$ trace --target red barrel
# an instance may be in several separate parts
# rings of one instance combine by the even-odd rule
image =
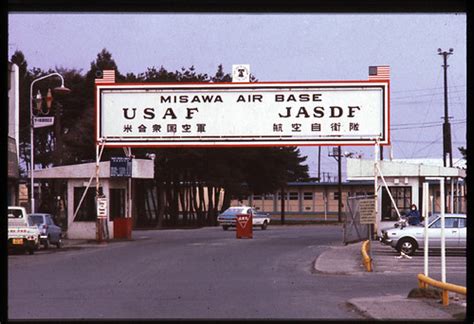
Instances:
[[[236,238],[252,238],[253,236],[252,227],[253,229],[252,219],[252,215],[250,214],[238,214],[240,215],[236,215]]]

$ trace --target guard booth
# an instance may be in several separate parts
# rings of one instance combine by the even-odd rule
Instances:
[[[114,167],[114,162],[108,161],[100,162],[99,169],[100,186],[99,190],[106,199],[105,208],[102,204],[105,221],[109,238],[131,238],[132,219],[136,217],[132,199],[135,179],[154,179],[154,164],[152,160],[142,159],[132,159],[129,171],[121,169],[120,163]],[[66,201],[67,221],[67,228],[66,237],[70,239],[96,239],[96,221],[97,217],[95,172],[96,168],[96,162],[65,166],[61,166],[39,170],[35,170],[35,179],[61,179],[67,181],[67,197]]]

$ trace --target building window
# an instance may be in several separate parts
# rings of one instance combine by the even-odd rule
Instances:
[[[411,187],[390,187],[389,189],[392,196],[400,213],[404,212],[410,209],[412,202],[412,196]],[[394,221],[398,220],[398,216],[395,208],[385,187],[383,187],[382,192],[382,210],[381,208],[382,216],[382,221]]]
[[[306,200],[313,200],[313,193],[311,192],[304,192],[303,195],[303,199]]]
[[[80,207],[74,220],[75,221],[95,221],[97,216],[96,203],[96,194],[95,190],[89,188]],[[84,192],[86,188],[84,187],[74,187],[74,212],[78,206]],[[101,193],[102,188],[98,189]]]
[[[273,200],[274,199],[274,195],[272,194],[266,194],[264,197],[265,200]]]
[[[261,200],[262,198],[262,196],[260,195],[253,195],[253,200]]]
[[[334,200],[338,200],[339,198],[339,192],[333,192],[333,194]]]
[[[289,195],[289,200],[298,200],[299,196],[299,193],[297,192],[290,192]]]
[[[281,200],[282,197],[281,192],[278,192],[277,196],[277,200]],[[288,193],[286,192],[283,193],[283,198],[286,199],[288,199]]]

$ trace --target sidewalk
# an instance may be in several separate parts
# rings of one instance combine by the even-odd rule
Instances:
[[[466,313],[466,307],[460,303],[452,302],[447,306],[443,306],[437,299],[421,298],[406,298],[411,291],[407,291],[406,296],[398,295],[379,296],[349,299],[347,303],[354,307],[367,318],[379,320],[414,320],[460,320],[459,314]],[[357,275],[367,277],[360,280],[364,280],[375,273],[368,273],[362,263],[361,250],[362,242],[346,245],[337,246],[331,247],[317,258],[314,263],[314,269],[317,273],[321,273],[341,275]],[[388,276],[391,274],[384,274]]]
[[[105,246],[110,243],[105,241],[101,243],[99,243],[95,240],[87,239],[62,239],[62,243],[64,248],[72,247],[76,247],[80,248],[82,247],[101,246]]]

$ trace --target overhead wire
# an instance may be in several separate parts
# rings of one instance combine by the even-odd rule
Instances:
[[[391,93],[397,93],[414,92],[418,92],[422,91],[435,90],[444,89],[444,87],[435,87],[433,88],[423,88],[419,89],[401,90],[391,91]],[[451,88],[464,87],[467,85],[463,85],[455,86],[457,85],[452,85],[448,87]]]
[[[426,119],[428,115],[428,111],[431,106],[434,96],[432,95],[429,103],[426,107],[425,109],[424,118],[422,122],[422,124],[423,126],[426,121]],[[411,157],[412,159],[414,155],[416,151],[417,153],[418,142],[416,142],[414,146],[413,144],[413,148],[412,152]],[[439,70],[438,73],[436,80],[435,85],[438,85],[441,74],[441,70]],[[421,139],[418,136],[416,137],[417,141]],[[425,128],[422,126],[418,128]],[[431,127],[433,127],[432,125]]]

